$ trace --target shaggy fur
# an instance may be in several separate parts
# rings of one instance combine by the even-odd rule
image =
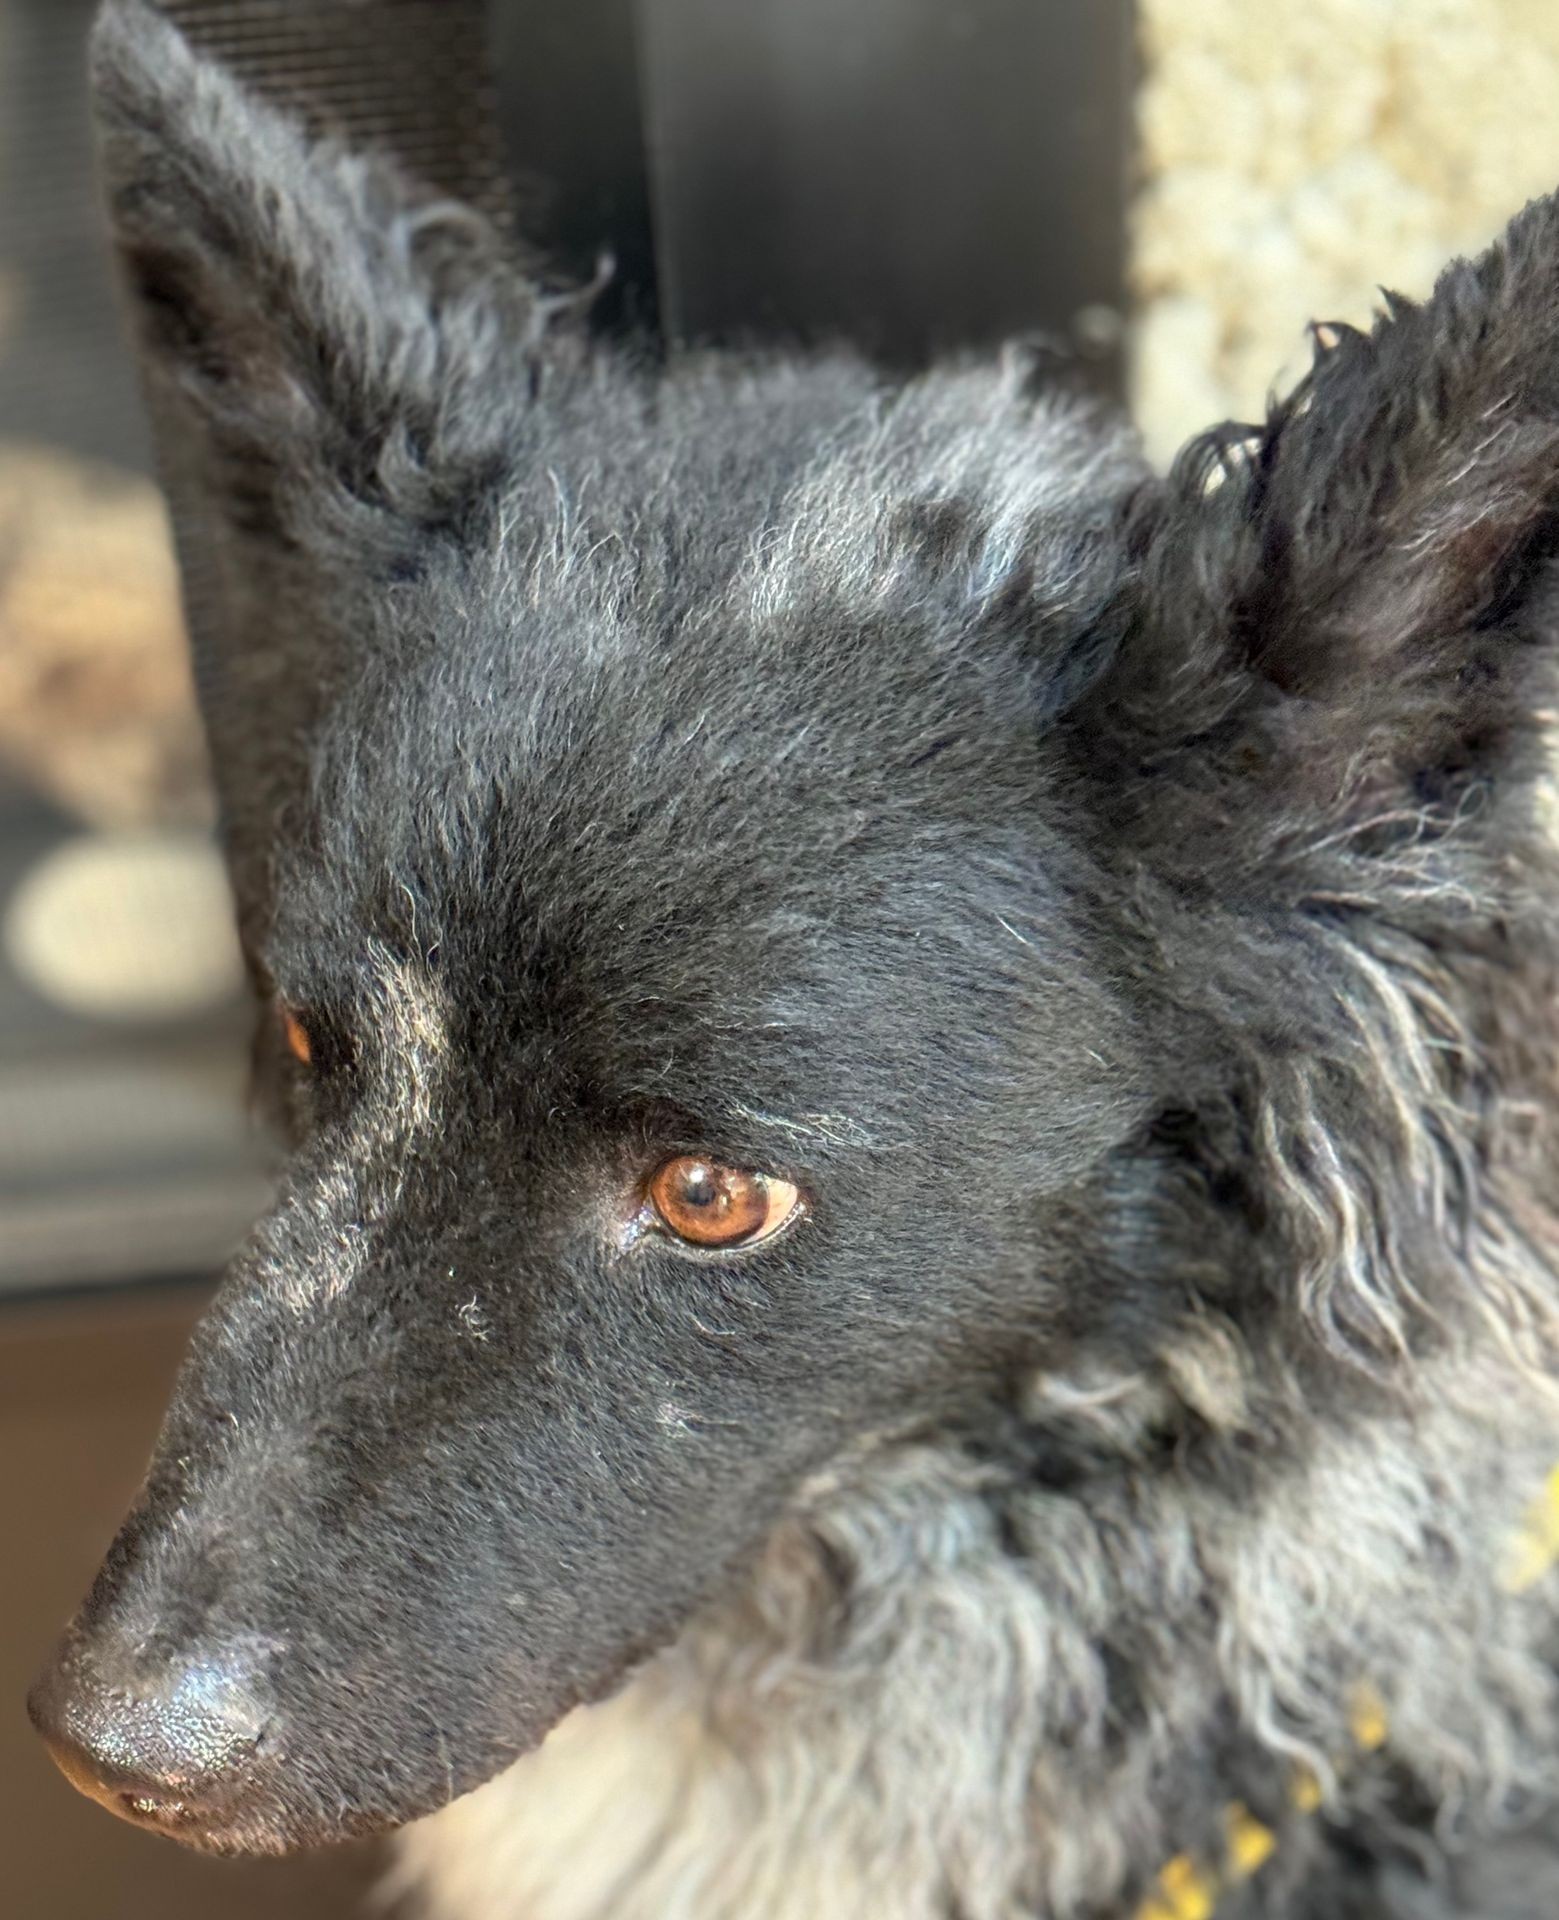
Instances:
[[[117,0],[96,40],[106,170],[176,496],[203,520],[192,607],[239,915],[262,1003],[262,1066],[293,1148],[281,1188],[195,1340],[150,1477],[37,1707],[101,1789],[160,1782],[141,1816],[213,1849],[288,1847],[450,1808],[403,1837],[401,1880],[446,1920],[1003,1920],[1131,1914],[1173,1854],[1216,1860],[1236,1802],[1274,1831],[1275,1852],[1219,1909],[1280,1920],[1535,1920],[1559,1910],[1554,1589],[1506,1590],[1508,1543],[1559,1454],[1555,1366],[1556,858],[1536,805],[1559,619],[1559,209],[1534,203],[1496,249],[1362,335],[1324,333],[1311,378],[1260,427],[1211,433],[1158,480],[1122,426],[1028,387],[1021,365],[950,367],[897,387],[847,358],[685,359],[661,371],[584,340],[467,211],[427,201],[382,164],[316,146],[234,88],[136,0]],[[698,1150],[795,1182],[806,1211],[772,1242],[711,1258],[632,1226],[644,1179],[667,1154]],[[310,1068],[285,1059],[275,995],[307,1014]],[[1363,1685],[1385,1718],[1363,1747],[1353,1731]]]

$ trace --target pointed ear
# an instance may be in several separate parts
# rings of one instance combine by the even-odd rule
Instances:
[[[364,531],[358,507],[423,526],[449,525],[500,457],[524,381],[499,382],[500,373],[519,374],[544,325],[545,305],[516,274],[491,226],[471,210],[421,191],[386,160],[307,139],[301,129],[235,83],[144,0],[110,0],[93,33],[92,64],[101,164],[115,239],[135,302],[150,373],[176,388],[210,438],[226,507],[248,530],[304,542],[324,505]],[[369,519],[367,530],[392,540],[398,534]]]
[[[197,670],[240,907],[251,935],[268,915],[269,840],[305,765],[310,731],[374,624],[361,610],[385,588],[417,579],[439,555],[475,539],[523,434],[548,306],[519,275],[491,226],[470,210],[420,191],[388,162],[317,142],[235,83],[144,0],[109,0],[93,34],[92,67],[102,169],[113,231],[137,316],[149,398],[177,528]]]
[[[1239,767],[1271,777],[1288,805],[1334,806],[1345,789],[1406,788],[1431,799],[1506,768],[1535,736],[1559,632],[1559,337],[1559,208],[1551,198],[1532,203],[1485,256],[1451,265],[1423,305],[1391,297],[1371,334],[1319,327],[1313,371],[1261,428],[1219,430],[1187,448],[1168,483],[1144,504],[1134,531],[1142,572],[1142,640],[1123,654],[1111,694],[1144,756],[1221,753],[1232,790]]]

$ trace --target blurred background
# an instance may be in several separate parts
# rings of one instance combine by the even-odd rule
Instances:
[[[1559,9],[1539,0],[1327,0],[1258,9],[1240,0],[553,0],[166,0],[193,33],[299,111],[394,146],[415,168],[524,230],[563,277],[582,281],[613,256],[597,324],[661,341],[850,337],[892,364],[1027,335],[1066,380],[1130,401],[1157,460],[1213,420],[1250,417],[1305,364],[1308,320],[1369,320],[1379,283],[1422,294],[1445,257],[1482,245],[1526,198],[1559,182]],[[20,1704],[29,1675],[84,1587],[135,1485],[182,1342],[224,1256],[265,1199],[265,1156],[246,1119],[247,1024],[184,649],[171,544],[93,195],[82,60],[92,0],[0,0],[0,1448],[0,1828],[6,1843],[3,1910],[21,1920],[343,1915],[355,1911],[376,1867],[372,1848],[302,1862],[215,1865],[117,1825],[68,1790],[30,1738]]]

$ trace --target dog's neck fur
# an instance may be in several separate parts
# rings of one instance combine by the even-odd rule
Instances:
[[[402,1837],[400,1879],[462,1920],[939,1920],[1126,1911],[1178,1850],[1215,1853],[1230,1804],[1246,1804],[1278,1837],[1266,1877],[1296,1885],[1324,1870],[1325,1828],[1292,1808],[1294,1769],[1308,1768],[1388,1854],[1424,1810],[1448,1823],[1526,1812],[1559,1788],[1559,1687],[1545,1656],[1551,1615],[1539,1596],[1507,1594],[1499,1574],[1513,1533],[1559,1451],[1559,1416],[1540,1386],[1465,1353],[1422,1369],[1414,1398],[1343,1431],[1316,1417],[1304,1445],[1252,1476],[1216,1443],[1176,1461],[1154,1446],[1166,1388],[1132,1379],[1077,1390],[1073,1417],[1117,1455],[1115,1466],[1068,1490],[1035,1485],[1031,1461],[980,1441],[886,1445],[807,1493],[737,1590],[607,1704],[577,1712],[513,1771]],[[1380,1697],[1389,1731],[1383,1747],[1361,1759],[1349,1726],[1357,1702],[1335,1677],[1353,1672]],[[1226,1332],[1211,1328],[1180,1368],[1228,1391],[1241,1360]],[[1034,1399],[1053,1411],[1056,1382],[1045,1381]]]

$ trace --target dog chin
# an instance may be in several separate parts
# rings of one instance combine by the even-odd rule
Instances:
[[[279,1804],[257,1786],[251,1793],[235,1792],[219,1813],[187,1809],[175,1799],[155,1803],[116,1796],[103,1802],[109,1809],[137,1829],[194,1851],[215,1856],[279,1856],[322,1849],[387,1833],[438,1810],[462,1793],[485,1783],[473,1778],[459,1787],[443,1782],[424,1799],[401,1809],[342,1807],[327,1813]]]
[[[275,1804],[259,1785],[247,1799],[240,1791],[220,1814],[199,1815],[171,1807],[141,1813],[122,1801],[110,1809],[142,1830],[170,1840],[193,1851],[219,1857],[278,1856],[320,1850],[384,1835],[438,1812],[467,1793],[475,1791],[536,1748],[572,1710],[571,1705],[527,1741],[519,1741],[486,1771],[474,1771],[462,1777],[453,1773],[431,1784],[426,1795],[396,1808],[341,1805],[327,1812]],[[603,1696],[615,1692],[620,1681],[603,1690]],[[284,1771],[286,1762],[278,1756],[273,1764]]]
[[[328,1845],[351,1836],[345,1834],[320,1833],[316,1836],[290,1828],[283,1830],[252,1823],[239,1826],[192,1826],[185,1828],[156,1828],[157,1833],[192,1851],[220,1857],[268,1856],[277,1857]]]
[[[351,1811],[327,1818],[293,1812],[235,1809],[228,1817],[190,1820],[141,1819],[128,1812],[125,1817],[143,1830],[193,1851],[217,1857],[282,1856],[324,1849],[392,1831],[435,1809],[431,1806],[402,1813]]]

